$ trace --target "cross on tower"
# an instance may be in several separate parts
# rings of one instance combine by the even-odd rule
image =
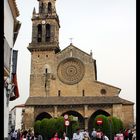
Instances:
[[[69,38],[70,40],[70,44],[72,44],[72,42],[73,38]]]

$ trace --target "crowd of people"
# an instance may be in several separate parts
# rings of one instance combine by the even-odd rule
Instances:
[[[100,129],[96,130],[94,127],[93,130],[90,134],[88,131],[88,129],[83,130],[79,129],[74,133],[73,132],[72,140],[136,140],[136,134],[130,129],[125,129],[125,131],[121,131],[113,136],[113,138],[108,138],[106,134],[101,131]],[[9,133],[10,139],[8,140],[43,140],[43,138],[41,134],[33,134],[35,133],[31,130],[25,131],[27,130],[22,131],[18,130],[11,129],[13,130]],[[68,137],[66,133],[67,132],[64,132],[62,137],[60,138],[58,137],[58,133],[56,132],[50,140],[71,140],[71,138],[68,138]]]
[[[41,134],[37,134],[35,135],[33,131],[29,129],[30,130],[25,130],[21,131],[20,129],[16,130],[12,129],[10,133],[9,134],[9,140],[43,140],[43,138]]]

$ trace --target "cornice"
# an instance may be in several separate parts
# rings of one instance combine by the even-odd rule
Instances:
[[[12,12],[12,14],[15,20],[19,15],[19,11],[17,7],[16,1],[14,0],[8,0],[8,2]]]

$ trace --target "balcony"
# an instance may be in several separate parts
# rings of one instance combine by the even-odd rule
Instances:
[[[10,71],[10,67],[11,55],[11,49],[6,39],[4,37],[4,76],[8,76]]]

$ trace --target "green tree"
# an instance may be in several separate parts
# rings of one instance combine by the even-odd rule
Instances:
[[[65,131],[64,120],[64,118],[62,117],[60,117],[56,119],[55,125],[55,129],[58,133],[58,136],[61,137],[63,136],[63,132]]]
[[[41,124],[40,129],[40,133],[43,137],[45,139],[49,138],[48,137],[48,132],[47,128],[49,121],[49,119],[45,118],[42,120],[41,119],[41,123],[40,126]]]
[[[38,120],[34,123],[34,130],[35,134],[38,133],[40,133],[41,122],[42,121]]]

